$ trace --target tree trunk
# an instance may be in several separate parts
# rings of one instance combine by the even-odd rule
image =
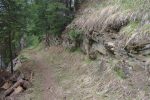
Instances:
[[[1,68],[2,70],[2,56],[0,54],[0,56]]]
[[[11,73],[13,73],[13,63],[12,50],[12,45],[11,40],[12,42],[11,37],[11,31],[9,34],[9,47],[10,57],[11,69]]]
[[[49,38],[49,33],[46,33],[46,46],[50,47],[50,44],[49,41],[50,43]]]

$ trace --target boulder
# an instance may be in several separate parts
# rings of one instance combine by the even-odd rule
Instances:
[[[116,52],[115,51],[115,44],[112,42],[106,42],[105,45],[106,49],[112,53]]]
[[[13,70],[16,71],[22,66],[22,64],[20,58],[18,58],[18,57],[14,59],[13,62]],[[7,70],[7,71],[11,71],[11,65],[9,63]]]
[[[107,51],[106,53],[106,49],[103,44],[99,43],[94,43],[92,46],[92,48],[93,50],[98,52],[99,53],[103,55],[106,55]]]

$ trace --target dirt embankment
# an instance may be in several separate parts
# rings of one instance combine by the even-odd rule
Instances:
[[[90,1],[84,4],[78,12],[75,19],[73,21],[66,29],[65,33],[66,33],[63,37],[65,41],[65,46],[72,47],[82,47],[83,51],[87,53],[99,51],[97,52],[103,53],[100,48],[95,48],[95,45],[101,47],[105,46],[106,50],[108,45],[109,47],[111,42],[111,46],[114,46],[114,50],[113,50],[115,53],[120,55],[119,51],[123,51],[124,50],[128,53],[147,55],[150,54],[149,50],[150,48],[150,40],[149,36],[150,32],[150,16],[149,9],[150,2],[147,0],[128,1],[116,0],[105,1],[101,0],[95,0],[92,4]],[[80,34],[82,39],[78,40]],[[75,34],[74,36],[71,34]]]
[[[149,79],[150,73],[150,15],[149,11],[150,3],[148,0],[142,0],[144,1],[138,0],[134,1],[120,0],[111,0],[107,1],[97,0],[93,0],[96,2],[91,3],[91,2],[84,4],[81,10],[77,13],[76,17],[70,25],[65,29],[67,30],[63,33],[67,33],[62,36],[64,39],[64,46],[74,50],[76,48],[81,48],[81,51],[88,55],[89,59],[95,60],[95,66],[99,66],[101,75],[98,77],[102,78],[97,79],[99,87],[95,86],[96,85],[95,80],[93,81],[89,79],[89,81],[93,83],[92,87],[97,87],[97,89],[93,92],[97,93],[103,97],[107,100],[110,100],[112,97],[114,100],[118,99],[122,100],[131,99],[135,99],[148,100],[150,97],[150,91],[148,90],[150,81]],[[89,98],[98,100],[97,96],[90,95]],[[89,68],[88,70],[93,70],[94,68],[92,65],[91,69]],[[89,85],[87,89],[91,89],[91,85]],[[97,75],[96,72],[92,72],[95,73],[91,75]],[[120,81],[117,76],[121,77]],[[75,33],[77,35],[71,35]],[[97,61],[100,64],[96,64]],[[92,94],[88,92],[87,94]],[[91,76],[93,80],[93,76]],[[83,95],[86,95],[81,93]]]

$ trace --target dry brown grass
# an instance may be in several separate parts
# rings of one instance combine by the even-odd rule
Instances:
[[[72,23],[66,28],[69,29],[76,29],[81,30],[86,34],[91,34],[91,30],[92,32],[93,30],[92,35],[88,35],[95,41],[113,41],[110,39],[115,37],[116,39],[116,43],[120,43],[115,45],[117,47],[117,45],[121,45],[117,48],[124,48],[126,45],[130,45],[131,46],[136,44],[138,47],[140,44],[144,44],[150,41],[149,37],[150,21],[150,13],[148,9],[149,9],[150,3],[148,0],[142,0],[144,1],[138,0],[116,0],[104,1],[94,0],[92,4],[91,3],[90,1],[85,4],[87,5],[88,3],[92,5],[84,6],[84,7],[76,17]],[[130,40],[135,33],[138,33],[131,42]],[[99,35],[103,35],[102,39],[101,37],[100,39]],[[146,29],[144,28],[145,26],[149,28]],[[119,34],[117,35],[113,34],[115,33]],[[130,41],[130,43],[128,43],[126,42]]]
[[[148,76],[146,70],[144,70],[145,63],[132,59],[132,61],[125,56],[125,60],[123,55],[119,59],[115,59],[110,56],[101,57],[99,58],[104,58],[93,62],[91,61],[86,61],[83,55],[75,53],[71,54],[64,53],[68,55],[61,54],[58,57],[64,56],[63,59],[65,63],[61,59],[57,59],[62,62],[60,66],[64,66],[57,68],[60,70],[57,70],[61,76],[60,81],[66,92],[67,100],[73,99],[82,100],[117,100],[115,99],[122,100],[143,99],[147,100],[150,96],[149,86],[147,86],[148,80]],[[142,0],[110,0],[106,3],[101,2],[101,4],[98,3],[98,1],[94,0],[98,4],[92,3],[90,7],[90,1],[88,6],[84,6],[81,11],[76,17],[72,23],[68,27],[68,29],[78,29],[83,30],[85,34],[89,31],[93,30],[93,33],[103,34],[103,36],[98,40],[114,42],[117,49],[119,49],[118,51],[124,47],[126,43],[131,37],[133,34],[138,33],[129,43],[128,45],[135,45],[135,44],[139,45],[144,44],[150,41],[150,35],[149,31],[150,27],[149,25],[150,19],[149,11],[145,10],[149,7],[142,5],[149,5],[142,3],[149,0],[140,1]],[[120,74],[116,74],[116,72],[113,72],[113,68],[117,66],[123,69],[131,74],[127,80],[120,79]],[[110,39],[115,32],[116,34],[114,39]],[[59,62],[54,61],[56,65]],[[99,7],[93,5],[100,5]],[[101,6],[104,4],[106,6]],[[137,5],[141,3],[141,5]]]
[[[139,48],[141,48],[148,44],[150,44],[150,30],[149,25],[145,25],[140,27],[139,28],[139,29],[135,31],[132,32],[132,34],[128,40],[129,40],[131,41],[127,41],[129,42],[125,45],[131,50],[138,47]],[[134,37],[132,36],[135,35]]]
[[[73,25],[72,27],[76,26],[81,29],[83,30],[87,30],[85,31],[90,30],[88,31],[92,30],[99,31],[102,29],[103,25],[107,18],[119,10],[119,8],[115,6],[111,6],[107,7],[101,10],[102,9],[100,9],[96,11],[94,11],[86,16],[84,15],[74,20],[72,25]]]

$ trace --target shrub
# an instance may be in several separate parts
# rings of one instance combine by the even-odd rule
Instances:
[[[81,34],[81,31],[79,30],[71,29],[68,33],[70,38],[73,40],[80,39],[81,37],[80,38]]]
[[[39,44],[40,40],[39,42],[39,37],[34,35],[29,36],[27,37],[28,39],[27,43],[27,47],[31,47],[31,46],[35,47]]]
[[[119,67],[114,67],[114,70],[119,77],[123,79],[126,79],[126,76],[123,70]]]

